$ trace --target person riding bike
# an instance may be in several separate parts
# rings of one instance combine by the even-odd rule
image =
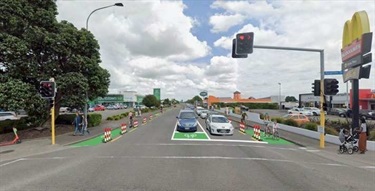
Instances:
[[[245,119],[248,117],[246,112],[243,112],[242,114],[241,123],[245,123]]]

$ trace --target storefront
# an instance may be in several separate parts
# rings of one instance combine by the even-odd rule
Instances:
[[[367,110],[375,110],[375,91],[370,89],[360,89],[359,92],[359,105],[360,109]],[[351,95],[350,103],[352,103],[352,97]],[[351,93],[352,95],[352,90]]]
[[[98,104],[105,105],[121,104],[125,104],[124,99],[124,95],[120,94],[109,94],[104,97],[100,97],[91,102],[90,101],[90,106],[96,105]]]

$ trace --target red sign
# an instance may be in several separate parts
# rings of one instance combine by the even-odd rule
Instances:
[[[346,47],[341,50],[342,61],[344,62],[360,54],[361,54],[362,50],[362,40],[354,40],[350,45]]]

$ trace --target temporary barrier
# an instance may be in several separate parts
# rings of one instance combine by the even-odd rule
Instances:
[[[126,133],[127,131],[127,126],[124,122],[122,125],[121,123],[121,129],[120,134],[122,135]]]
[[[152,120],[153,116],[151,114],[149,117],[150,122]]]
[[[138,121],[136,119],[133,123],[134,128],[138,127]]]
[[[111,139],[111,128],[104,128],[104,137],[103,142],[106,143],[110,141]]]
[[[260,125],[254,125],[253,129],[254,127],[254,133],[253,137],[257,140],[260,141],[261,140],[260,136],[261,132],[260,129],[261,129]]]
[[[239,131],[243,133],[246,133],[245,128],[245,124],[244,123],[240,123],[240,130]]]
[[[147,118],[145,116],[143,119],[143,124],[146,124],[147,122]]]

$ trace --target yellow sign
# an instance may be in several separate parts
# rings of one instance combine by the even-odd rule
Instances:
[[[344,62],[356,56],[361,53],[361,47],[362,39],[361,39],[363,34],[366,33],[370,32],[370,26],[368,16],[366,12],[365,11],[355,12],[351,20],[346,21],[343,31],[342,48],[341,53],[342,51],[342,59]]]

